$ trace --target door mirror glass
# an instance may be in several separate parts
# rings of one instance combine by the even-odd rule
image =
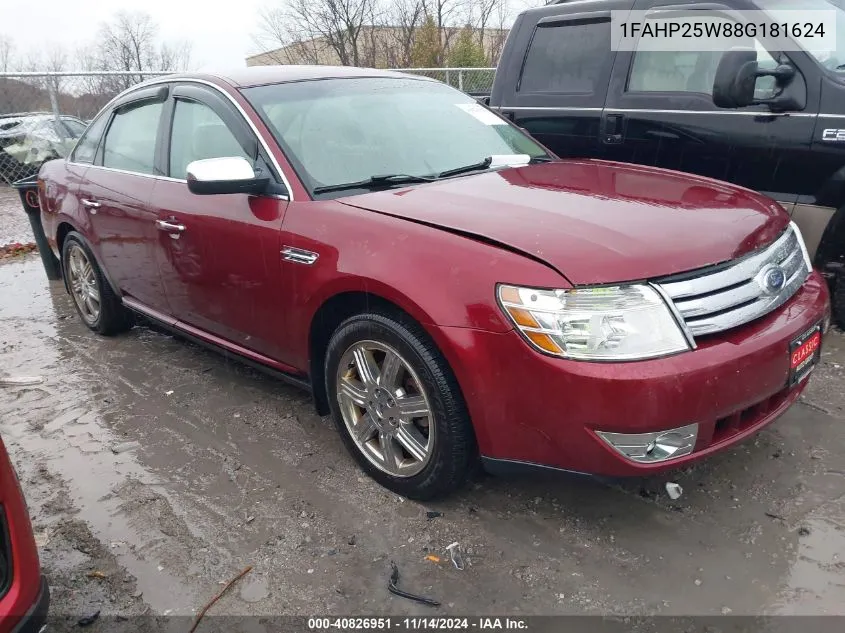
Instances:
[[[755,87],[758,69],[756,49],[735,49],[724,52],[718,65],[713,85],[713,100],[716,106],[727,108],[744,107],[753,104]]]
[[[189,190],[194,194],[203,195],[245,193],[257,194],[265,191],[269,182],[269,178],[256,175],[252,165],[245,159],[241,157],[220,157],[193,161],[187,165],[187,182]]]
[[[771,67],[760,66],[757,60],[757,51],[753,49],[734,49],[723,53],[717,69],[713,85],[713,101],[716,106],[724,108],[738,108],[753,105],[766,105],[773,111],[802,110],[806,104],[806,91],[790,90],[790,85],[797,72],[789,63],[778,63]]]

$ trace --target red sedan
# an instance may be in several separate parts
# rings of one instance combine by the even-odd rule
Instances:
[[[41,574],[37,550],[33,535],[28,512],[16,474],[7,454],[4,444],[0,439],[0,633],[38,633],[45,623],[50,599],[49,587]]]
[[[730,446],[775,419],[798,397],[816,361],[829,313],[825,282],[812,270],[801,235],[782,208],[761,195],[717,181],[662,170],[598,161],[559,161],[527,135],[462,93],[429,79],[373,70],[320,67],[247,68],[225,76],[170,76],[139,85],[121,94],[100,113],[67,160],[48,162],[39,175],[44,228],[62,262],[66,284],[87,327],[106,335],[128,329],[136,312],[197,341],[216,346],[311,390],[319,413],[331,413],[352,456],[380,483],[401,494],[424,499],[456,489],[479,456],[487,468],[538,466],[610,476],[657,473]]]

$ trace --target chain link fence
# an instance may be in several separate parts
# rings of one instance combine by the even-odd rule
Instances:
[[[471,95],[476,96],[490,95],[496,70],[495,68],[409,68],[407,69],[395,69],[402,72],[429,77],[447,84]]]
[[[48,160],[66,155],[84,131],[89,120],[112,98],[127,88],[149,78],[168,74],[161,72],[127,73],[123,72],[22,72],[18,73],[0,73],[0,185],[28,177],[37,173],[42,163]]]
[[[144,80],[169,74],[165,72],[34,72],[0,73],[0,186],[37,174],[42,163],[53,158],[62,157],[69,152],[83,132],[88,122],[105,104],[122,91]],[[489,94],[495,73],[494,68],[413,68],[396,70],[437,79],[474,96]]]

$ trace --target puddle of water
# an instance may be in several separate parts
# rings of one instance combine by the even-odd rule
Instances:
[[[240,596],[245,602],[252,603],[258,602],[266,598],[269,594],[269,586],[266,578],[254,578],[242,584],[240,591]]]
[[[133,451],[112,452],[111,448],[125,441],[106,426],[83,378],[77,374],[74,358],[61,348],[55,324],[57,320],[75,314],[61,284],[47,283],[37,258],[0,265],[1,320],[12,322],[20,333],[19,344],[3,354],[3,369],[10,374],[44,375],[48,377],[34,399],[27,398],[28,387],[6,387],[0,394],[0,418],[4,435],[18,443],[26,452],[44,460],[65,482],[74,505],[80,512],[77,516],[88,524],[93,534],[103,543],[126,541],[137,544],[147,543],[151,538],[132,527],[120,506],[122,501],[113,491],[130,478],[154,486],[156,479],[133,458]],[[146,602],[157,612],[192,613],[198,596],[187,588],[184,579],[167,571],[167,561],[148,560],[136,555],[126,547],[114,550],[118,562],[134,576]],[[48,420],[34,433],[31,423],[40,415]]]
[[[789,588],[787,598],[801,596],[801,600],[792,600],[778,606],[776,613],[801,615],[818,614],[845,614],[845,606],[841,599],[845,581],[845,526],[827,518],[812,518],[801,522],[801,526],[798,538],[798,555],[790,569],[787,582]]]

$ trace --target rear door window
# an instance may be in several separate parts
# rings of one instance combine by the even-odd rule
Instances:
[[[105,127],[109,117],[105,114],[93,122],[77,145],[71,158],[73,162],[88,164],[93,164],[99,144]]]
[[[519,86],[519,92],[592,95],[599,90],[598,82],[604,82],[604,73],[610,54],[610,18],[586,21],[579,20],[562,23],[538,24],[528,49]],[[604,93],[605,85],[599,88]]]
[[[153,174],[156,142],[160,116],[163,108],[163,102],[146,102],[138,105],[124,106],[115,114],[104,140],[103,165],[105,167],[144,174]]]

